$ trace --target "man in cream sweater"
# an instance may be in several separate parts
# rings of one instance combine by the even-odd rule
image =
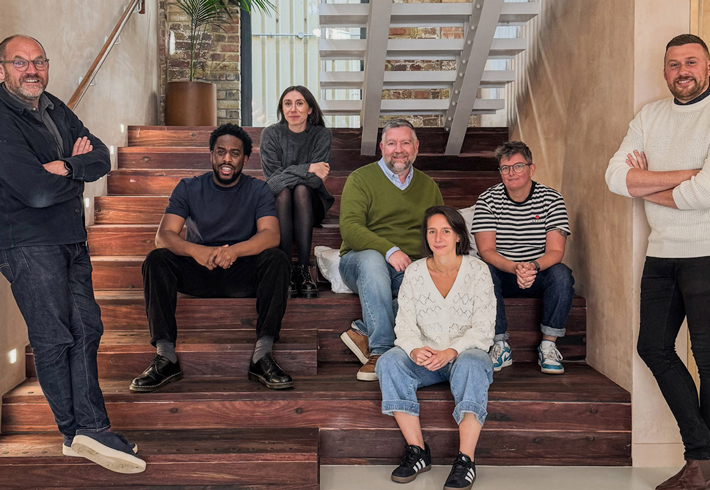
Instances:
[[[710,57],[706,44],[696,36],[685,34],[674,38],[667,44],[664,65],[664,77],[673,96],[645,106],[633,120],[619,149],[610,161],[606,174],[606,181],[611,191],[624,196],[643,198],[651,230],[641,285],[641,322],[637,348],[640,356],[651,370],[678,424],[684,445],[686,464],[678,474],[656,488],[662,490],[710,487],[710,391],[707,381],[710,370],[710,279],[710,99],[709,95]],[[699,399],[693,379],[675,351],[675,341],[684,318],[687,318],[694,356],[703,382]]]

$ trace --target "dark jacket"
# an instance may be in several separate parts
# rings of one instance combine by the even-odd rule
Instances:
[[[48,113],[56,125],[62,137],[64,154],[60,156],[56,140],[47,127],[36,119],[30,111],[19,106],[13,96],[0,86],[0,249],[34,245],[55,245],[86,242],[82,196],[85,182],[95,181],[110,171],[110,155],[105,145],[88,131],[72,111],[62,101],[45,92],[55,108],[48,108]],[[71,178],[51,174],[44,169],[42,165],[55,160],[63,160],[72,167]],[[75,140],[86,135],[93,146],[93,151],[83,155],[71,156]]]

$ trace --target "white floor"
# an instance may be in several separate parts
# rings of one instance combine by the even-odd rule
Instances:
[[[657,485],[677,472],[679,468],[582,467],[490,467],[483,466],[477,467],[478,476],[472,490],[649,490],[653,490]],[[434,490],[441,489],[450,470],[450,466],[433,466],[431,471],[419,475],[415,481],[405,485],[392,482],[389,477],[395,466],[321,466],[321,490]]]

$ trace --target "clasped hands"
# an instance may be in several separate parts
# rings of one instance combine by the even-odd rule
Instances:
[[[225,269],[230,268],[238,257],[238,252],[235,245],[224,245],[220,247],[214,247],[200,246],[193,255],[193,258],[201,265],[205,267],[209,270],[213,270],[218,267]]]
[[[309,167],[308,172],[313,173],[323,181],[325,181],[330,171],[330,165],[325,162],[319,162],[315,163],[311,163]]]
[[[72,156],[82,155],[93,151],[93,147],[88,137],[77,138],[72,150]],[[67,176],[68,172],[65,166],[65,162],[62,160],[56,160],[42,165],[46,171],[55,175],[63,176]]]
[[[531,287],[535,280],[537,272],[533,263],[527,262],[520,262],[516,264],[515,269],[515,273],[517,278],[517,282],[518,286],[522,289],[526,289]]]
[[[458,353],[455,349],[449,348],[442,350],[436,350],[426,346],[413,349],[410,354],[411,359],[418,365],[424,367],[430,371],[437,371],[456,358]]]

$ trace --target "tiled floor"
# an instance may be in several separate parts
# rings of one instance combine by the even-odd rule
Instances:
[[[472,490],[653,490],[657,485],[677,472],[679,468],[579,467],[489,467],[483,466],[478,469],[478,477]],[[420,475],[415,481],[405,485],[395,483],[390,480],[390,474],[395,466],[322,466],[321,471],[321,490],[436,490],[441,489],[450,469],[448,466],[434,466],[431,471]]]

